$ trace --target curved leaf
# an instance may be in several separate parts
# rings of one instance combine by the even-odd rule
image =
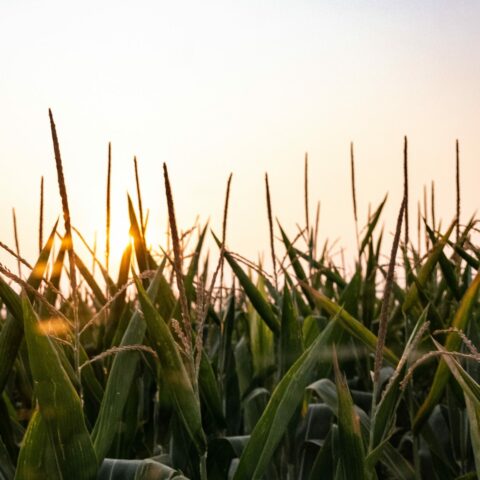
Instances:
[[[276,449],[288,426],[290,420],[305,394],[305,388],[310,380],[316,366],[323,360],[324,350],[330,339],[330,335],[334,327],[334,322],[330,322],[314,342],[297,360],[284,376],[275,389],[265,410],[253,431],[250,439],[241,457],[234,479],[238,480],[245,479],[258,479],[262,477]]]
[[[185,479],[181,473],[174,469],[152,459],[138,460],[112,459],[107,458],[103,462],[98,472],[97,480],[149,480],[153,479],[158,480],[171,480],[176,479],[178,480]]]
[[[224,255],[230,266],[237,277],[245,292],[255,309],[272,331],[277,335],[280,331],[279,321],[272,310],[270,306],[263,296],[229,252],[225,251]],[[220,248],[221,243],[213,233],[214,238]]]
[[[96,454],[100,461],[106,456],[121,422],[123,412],[139,359],[139,353],[134,351],[124,351],[116,354],[108,378],[100,409],[92,434]],[[132,316],[122,339],[120,346],[136,345],[142,343],[146,329],[146,324],[139,312],[135,312]],[[161,268],[159,268],[155,277],[149,287],[148,293],[151,298],[156,298],[162,274]]]
[[[141,305],[149,333],[160,361],[162,375],[169,385],[177,413],[195,445],[199,454],[204,454],[206,447],[206,439],[202,428],[200,406],[178,348],[169,327],[157,311],[137,278],[136,283]]]
[[[319,306],[327,311],[331,315],[335,315],[338,320],[336,320],[344,329],[363,343],[373,352],[376,350],[377,338],[373,333],[362,324],[343,309],[337,305],[321,293],[307,286],[310,290],[316,301]],[[388,362],[394,366],[396,366],[398,362],[398,358],[391,350],[384,346],[384,357]]]
[[[57,465],[64,478],[94,479],[97,471],[97,460],[89,434],[86,427],[80,399],[63,368],[57,352],[50,339],[39,327],[39,322],[29,300],[24,296],[22,302],[26,338],[30,366],[35,384],[35,392],[39,405],[39,412],[47,427],[49,437],[52,443]],[[49,471],[44,471],[44,478],[49,478]],[[37,450],[43,445],[36,445]]]
[[[337,414],[338,418],[339,436],[339,454],[341,470],[345,479],[365,480],[367,478],[365,466],[365,453],[360,428],[360,423],[359,418],[355,411],[353,401],[345,378],[340,372],[335,351],[334,352],[334,363],[335,379],[338,402],[338,410]]]
[[[424,401],[416,415],[413,426],[414,432],[418,432],[441,397],[450,376],[449,368],[444,359],[441,359],[435,373],[433,382],[427,397]],[[457,329],[464,330],[467,323],[473,306],[480,288],[480,272],[479,272],[462,298],[461,302],[452,323],[452,327]],[[446,351],[454,351],[458,349],[462,340],[454,331],[448,334],[445,344]]]

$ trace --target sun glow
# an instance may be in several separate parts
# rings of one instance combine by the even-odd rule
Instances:
[[[38,330],[41,335],[55,336],[60,337],[64,337],[70,331],[70,327],[66,321],[66,320],[60,317],[53,317],[46,320],[42,320],[42,321],[38,323]]]
[[[112,222],[110,233],[110,247],[109,264],[111,267],[112,272],[119,264],[123,254],[128,247],[133,244],[133,238],[131,234],[128,219],[120,218]]]

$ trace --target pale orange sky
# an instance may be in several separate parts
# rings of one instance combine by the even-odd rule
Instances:
[[[364,223],[369,201],[376,205],[387,191],[391,191],[384,221],[391,229],[401,200],[403,135],[408,134],[410,145],[411,229],[416,223],[416,200],[422,196],[423,185],[436,181],[437,215],[449,222],[454,213],[454,139],[460,138],[463,221],[477,209],[480,148],[478,120],[480,112],[480,4],[475,1],[361,1],[137,2],[115,1],[70,3],[3,0],[0,6],[0,219],[0,240],[13,246],[11,208],[16,207],[22,252],[32,262],[36,256],[40,175],[46,176],[46,232],[61,210],[48,119],[48,107],[53,110],[58,129],[73,220],[90,241],[97,229],[99,246],[103,245],[107,142],[113,143],[113,169],[112,226],[115,238],[114,258],[127,236],[126,190],[135,196],[132,158],[138,156],[145,208],[150,208],[149,241],[154,244],[165,241],[166,213],[161,167],[164,160],[169,166],[180,227],[189,228],[197,214],[220,230],[226,178],[233,171],[228,243],[231,248],[253,258],[269,249],[263,174],[269,171],[274,212],[293,237],[296,222],[303,223],[303,155],[309,151],[312,218],[316,201],[322,201],[320,239],[341,237],[340,244],[352,247],[355,241],[349,174],[349,141],[355,141],[359,214]]]

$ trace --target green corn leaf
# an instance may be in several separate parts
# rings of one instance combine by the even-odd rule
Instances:
[[[361,273],[358,268],[355,273],[351,279],[343,290],[339,298],[339,302],[338,303],[342,305],[345,310],[353,316],[358,318],[359,306],[359,299],[361,296],[361,292],[362,282]],[[375,299],[375,295],[373,295],[373,299]]]
[[[419,409],[416,415],[413,426],[414,432],[418,432],[421,427],[433,409],[440,399],[450,376],[450,371],[443,357],[439,363],[428,395]],[[457,329],[464,330],[470,317],[470,313],[475,302],[480,288],[480,272],[479,272],[464,295],[452,322],[452,327]],[[461,341],[460,337],[454,332],[450,332],[447,336],[444,348],[448,351],[454,351],[459,348]]]
[[[8,450],[0,436],[0,478],[6,480],[12,480],[15,475],[15,468],[9,454]]]
[[[446,355],[442,358],[463,391],[465,399],[468,418],[470,423],[470,434],[474,456],[477,475],[477,478],[480,478],[480,386],[462,367],[453,357]],[[439,351],[448,353],[448,350],[444,349],[439,343],[434,340],[434,344]]]
[[[283,297],[280,342],[280,367],[281,375],[283,376],[302,353],[302,337],[301,326],[297,319],[287,284],[285,284]]]
[[[322,263],[313,259],[311,256],[305,253],[294,247],[292,247],[296,254],[310,263],[316,270],[323,275],[332,282],[338,285],[342,289],[346,287],[347,283],[338,273],[335,269],[327,267]]]
[[[232,357],[232,338],[235,321],[235,296],[234,291],[232,291],[225,314],[223,323],[224,327],[223,329],[220,347],[218,365],[218,376],[221,381],[223,379]]]
[[[55,457],[54,447],[51,440],[46,422],[37,407],[30,419],[27,430],[23,438],[16,470],[15,480],[43,480],[47,478],[50,480],[63,480],[63,475]]]
[[[226,425],[225,417],[224,417],[221,397],[213,368],[206,352],[203,349],[201,356],[200,365],[198,375],[198,380],[200,396],[203,404],[208,411],[210,415],[215,422],[217,429],[224,429]]]
[[[359,253],[359,257],[361,256],[365,248],[368,244],[375,228],[377,224],[387,199],[387,194],[384,199],[374,213],[368,225],[368,227],[364,237],[361,243]]]
[[[72,228],[77,234],[84,245],[91,254],[94,262],[98,267],[101,273],[106,285],[108,293],[113,296],[117,292],[116,286],[106,269],[98,259],[95,252],[91,248],[88,243],[85,239],[81,234],[79,230],[74,227]],[[65,236],[64,239],[65,241]]]
[[[18,438],[24,434],[24,430],[17,420],[17,414],[14,406],[5,392],[0,397],[0,479],[1,477],[1,466],[3,462],[6,468],[18,459],[18,449],[17,444]]]
[[[194,280],[196,275],[198,271],[198,267],[201,253],[203,247],[208,225],[207,223],[201,232],[188,269],[185,278],[185,288],[187,297],[190,302],[195,299]]]
[[[448,287],[457,301],[461,300],[461,295],[458,286],[458,281],[453,263],[450,261],[442,251],[439,257],[439,261],[443,276]],[[434,233],[430,227],[425,223],[425,227],[431,240],[434,246],[437,240]]]
[[[248,341],[245,334],[243,335],[235,346],[234,357],[235,357],[236,373],[239,391],[239,397],[244,400],[249,394],[254,389],[255,385],[253,381],[253,370],[251,354],[248,345]],[[257,402],[243,402],[243,415],[244,433],[247,434],[251,433],[262,413],[264,405]]]
[[[314,341],[320,333],[321,329],[318,317],[310,315],[303,319],[302,326],[302,337],[303,343],[305,348],[308,348]]]
[[[480,261],[475,258],[468,253],[461,247],[458,245],[451,242],[449,242],[450,245],[460,257],[466,261],[468,265],[470,265],[472,269],[478,270],[480,267]]]
[[[241,457],[234,479],[238,480],[245,479],[258,479],[262,478],[280,441],[287,429],[290,420],[303,398],[305,388],[310,380],[316,366],[320,363],[324,350],[330,340],[330,336],[335,322],[331,322],[317,338],[313,344],[302,354],[284,376],[275,389],[265,410],[253,431],[250,439]]]
[[[280,232],[292,266],[296,276],[301,282],[307,283],[307,276],[299,260],[295,250],[293,246],[283,230],[279,224]],[[310,293],[308,289],[307,289],[301,284],[302,290],[309,303],[311,308],[314,308],[315,302]]]
[[[444,359],[447,366],[462,389],[463,393],[476,403],[480,402],[480,386],[464,369],[453,356],[447,354],[452,351],[450,351],[443,347],[440,343],[433,339],[433,342],[437,350],[446,354],[442,357]]]
[[[450,236],[455,226],[455,221],[450,226],[445,235],[440,238],[430,252],[428,258],[421,268],[417,276],[417,281],[412,284],[408,290],[405,299],[402,309],[406,313],[410,312],[414,307],[418,308],[416,312],[419,316],[421,312],[418,306],[419,296],[418,285],[423,288],[426,284],[431,275]]]
[[[480,410],[480,401],[474,401],[469,397],[465,396],[465,398],[467,413],[470,425],[470,436],[472,444],[472,448],[474,453],[474,457],[476,469],[476,478],[480,478]]]
[[[24,333],[22,303],[19,295],[0,278],[0,295],[5,301],[13,315],[7,317],[7,320],[0,333],[0,347],[1,357],[3,360],[0,364],[0,391],[2,391],[18,352]],[[94,375],[91,365],[87,365],[82,372],[82,379],[85,379],[85,384],[98,402],[101,398],[103,389]],[[54,344],[63,367],[74,385],[78,388],[78,380],[74,371],[61,345]],[[80,358],[82,362],[87,360],[86,354],[82,346],[80,346]]]
[[[415,472],[413,468],[410,464],[389,442],[385,442],[379,454],[381,463],[389,470],[395,479],[408,480],[416,480]],[[334,414],[338,416],[338,398],[335,384],[330,379],[324,378],[313,383],[306,388],[317,394],[331,409]],[[370,429],[370,420],[363,410],[357,409],[357,414],[359,415],[362,434],[362,437],[365,441],[368,437]]]
[[[131,384],[133,380],[139,359],[139,353],[134,351],[121,351],[115,355],[108,378],[98,416],[92,432],[92,436],[97,457],[101,461],[105,458],[121,423],[123,413],[127,400]],[[120,343],[120,347],[141,344],[144,338],[146,330],[146,322],[139,313],[135,312],[132,316]],[[158,292],[162,271],[160,267],[148,290],[149,298],[155,298]]]
[[[23,327],[23,314],[20,297],[5,281],[1,276],[0,279],[0,296],[8,311],[17,323]]]
[[[344,479],[365,480],[367,477],[365,466],[365,453],[361,434],[359,418],[355,411],[353,401],[344,376],[340,372],[336,355],[334,349],[334,367],[338,404],[339,447],[340,451],[338,452]]]
[[[60,245],[60,249],[55,260],[54,260],[49,280],[50,285],[52,285],[58,292],[60,287],[61,276],[63,271],[65,256],[68,247],[68,243],[67,238],[63,237]],[[55,305],[58,293],[51,288],[47,287],[45,295],[46,299],[51,305]],[[42,317],[49,314],[46,308],[43,304],[40,311],[42,313]]]
[[[360,265],[357,266],[357,272],[356,274],[361,282],[361,311],[363,324],[369,328],[374,320],[376,313],[376,307],[378,303],[376,291],[376,275],[378,268],[378,263],[376,260],[375,254],[373,250],[373,242],[369,242],[365,275],[364,279],[361,278],[362,270]],[[347,309],[353,315],[354,313]]]
[[[285,282],[289,286],[291,293],[292,301],[297,308],[301,316],[306,317],[312,314],[312,310],[307,304],[304,300],[303,297],[296,287],[293,281],[289,275],[287,271],[284,271]]]
[[[375,352],[377,341],[377,337],[362,324],[339,306],[337,305],[321,293],[307,286],[310,290],[318,306],[326,310],[329,314],[337,317],[340,324],[348,333],[359,340],[373,352]],[[391,365],[396,366],[398,362],[398,358],[391,350],[384,346],[384,357]]]
[[[156,300],[157,307],[160,313],[165,320],[170,320],[170,318],[174,317],[178,319],[180,316],[180,310],[176,311],[176,307],[178,303],[173,292],[171,285],[167,281],[164,275],[162,275],[160,281],[159,291]],[[177,315],[174,314],[177,312]]]
[[[51,232],[40,254],[38,259],[33,268],[27,280],[28,284],[35,289],[38,289],[44,276],[53,246],[58,222],[58,219],[53,227]],[[32,293],[27,292],[28,297],[32,300]]]
[[[12,315],[8,315],[6,320],[0,332],[0,393],[2,392],[6,384],[18,353],[23,336],[23,327],[19,325],[19,321]],[[0,277],[0,290],[3,290],[5,286],[9,288],[7,284],[4,284],[2,279]]]
[[[80,273],[83,277],[92,291],[96,302],[97,302],[100,307],[104,305],[107,301],[101,289],[93,276],[78,255],[75,255],[75,263]]]
[[[97,480],[154,480],[188,480],[180,472],[170,467],[152,459],[138,460],[110,459],[105,459],[99,471]]]
[[[394,424],[396,412],[404,391],[400,390],[400,384],[407,370],[407,360],[411,349],[412,343],[425,322],[427,315],[427,309],[425,309],[416,324],[405,347],[401,361],[404,360],[404,365],[400,371],[398,366],[394,374],[394,378],[388,384],[377,407],[375,416],[372,420],[370,447],[370,451],[374,450],[383,440],[387,438]]]
[[[206,450],[206,439],[202,428],[200,406],[178,348],[167,324],[155,308],[137,278],[136,283],[140,301],[149,333],[160,361],[162,375],[170,387],[177,413],[201,456]]]
[[[235,274],[252,304],[255,309],[268,326],[275,334],[279,334],[280,330],[279,322],[272,309],[259,290],[258,290],[250,279],[240,266],[231,255],[229,252],[225,251],[224,254],[225,258]],[[213,234],[215,240],[220,248],[221,247],[221,243],[215,235]]]
[[[17,293],[0,277],[0,297],[11,314],[7,319],[0,333],[0,393],[2,392],[18,353],[24,333],[24,326],[23,313],[21,301]],[[58,221],[57,220],[45,245],[40,254],[38,259],[33,268],[27,282],[33,289],[37,290],[40,285],[45,272],[53,245]],[[33,297],[31,292],[26,293],[32,301]]]
[[[35,393],[38,400],[40,415],[47,425],[48,434],[53,446],[56,462],[64,478],[89,479],[94,479],[97,471],[97,460],[83,414],[81,401],[62,366],[59,356],[49,337],[45,335],[39,327],[39,322],[28,298],[24,296],[22,303],[24,320],[25,335],[28,348],[29,361],[35,386]],[[45,471],[45,478],[49,478],[49,472]],[[36,444],[36,448],[40,449],[44,446]]]
[[[247,304],[247,313],[249,333],[250,349],[252,357],[253,371],[255,379],[262,379],[267,377],[275,368],[276,363],[275,356],[274,334],[253,307],[251,303]],[[264,284],[261,277],[258,278],[257,291],[265,298]]]
[[[333,450],[333,444],[338,442],[338,429],[337,425],[332,425],[330,430],[324,442],[315,459],[308,479],[311,480],[317,480],[321,478],[334,478],[334,474],[338,460],[335,456]]]
[[[44,276],[53,246],[58,220],[54,226],[29,276],[26,282],[31,287],[36,290],[38,289]],[[0,296],[7,308],[23,327],[23,312],[20,299],[19,297],[7,283],[0,277]],[[27,292],[27,295],[32,302],[34,298],[32,292]]]
[[[236,342],[234,355],[236,362],[238,379],[240,394],[242,398],[246,396],[250,390],[252,377],[252,372],[253,368],[251,364],[251,354],[248,345],[248,341],[245,334]]]
[[[80,363],[84,366],[81,371],[81,380],[84,387],[85,393],[89,393],[90,397],[97,407],[99,406],[102,400],[104,391],[102,385],[97,378],[91,364],[87,363],[89,359],[82,345],[80,347]],[[62,345],[60,343],[57,347],[57,351],[62,361],[62,366],[70,365],[62,349]],[[71,382],[73,377],[69,375]]]
[[[209,443],[208,449],[209,453],[207,461],[208,480],[224,480],[229,478],[229,471],[233,460],[241,456],[241,454],[250,437],[248,436],[236,436],[234,437],[221,437],[212,439]]]
[[[128,206],[130,222],[130,234],[133,238],[137,262],[140,273],[141,273],[149,269],[149,255],[146,247],[144,238],[135,214],[135,211],[130,197],[128,194]],[[148,284],[144,279],[144,285]]]

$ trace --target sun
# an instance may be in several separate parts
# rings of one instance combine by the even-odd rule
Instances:
[[[123,253],[129,245],[133,245],[133,238],[130,233],[130,226],[128,219],[118,218],[112,218],[110,229],[110,235],[109,242],[110,248],[108,264],[109,262],[109,271],[115,274],[118,270]],[[104,245],[105,255],[105,261],[106,263],[107,243],[106,240]]]

